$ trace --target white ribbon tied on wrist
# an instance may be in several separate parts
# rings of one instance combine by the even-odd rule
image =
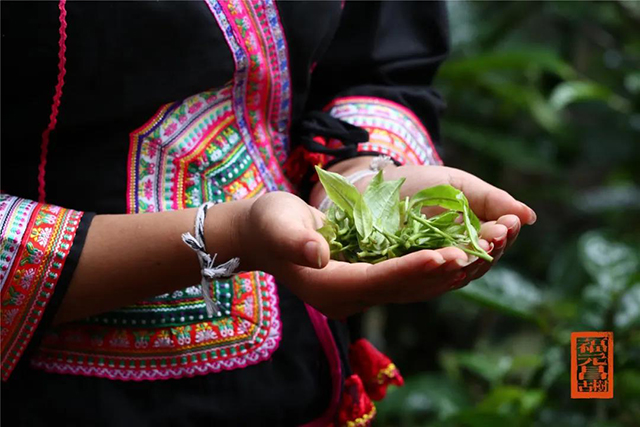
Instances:
[[[192,249],[196,252],[200,265],[202,278],[200,283],[207,313],[210,317],[214,316],[220,316],[223,312],[220,302],[215,299],[212,294],[212,282],[217,279],[226,278],[233,276],[240,263],[240,259],[236,257],[222,264],[215,266],[215,261],[217,254],[210,255],[206,250],[204,235],[204,224],[207,212],[216,203],[208,202],[199,207],[196,216],[194,229],[195,237],[188,232],[182,234],[182,240]],[[225,309],[225,314],[229,315],[230,311]]]

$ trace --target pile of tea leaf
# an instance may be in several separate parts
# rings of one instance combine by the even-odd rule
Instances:
[[[462,192],[449,185],[441,185],[424,189],[410,197],[400,200],[400,189],[405,180],[384,181],[382,171],[376,175],[362,194],[342,176],[316,167],[321,182],[328,196],[333,203],[326,215],[325,224],[318,230],[329,243],[332,258],[345,261],[375,263],[424,249],[435,249],[451,246],[457,247],[469,254],[492,262],[492,258],[479,244],[480,222],[469,206],[468,201]],[[422,213],[422,207],[440,206],[445,209],[442,213],[429,217]]]

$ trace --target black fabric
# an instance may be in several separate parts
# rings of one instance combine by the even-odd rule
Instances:
[[[144,124],[163,105],[227,83],[233,78],[234,64],[227,43],[207,5],[203,1],[150,2],[67,2],[67,68],[57,128],[51,135],[47,167],[47,203],[98,213],[126,213],[127,160],[130,132]],[[8,382],[2,384],[2,425],[128,426],[274,425],[294,425],[314,419],[326,409],[331,391],[329,366],[301,301],[284,288],[279,289],[283,333],[281,343],[271,360],[243,369],[180,380],[127,382],[80,376],[49,374],[29,368],[28,359],[22,360]],[[288,44],[292,99],[292,129],[304,129],[304,117],[315,119],[316,131],[338,129],[340,138],[354,143],[366,137],[361,131],[318,112],[335,97],[354,95],[375,96],[393,100],[413,110],[424,123],[434,140],[438,141],[438,115],[444,104],[429,85],[448,48],[444,2],[347,3],[343,10],[340,2],[286,2],[277,4]],[[1,191],[30,199],[37,199],[37,173],[42,132],[48,123],[58,70],[58,2],[2,1],[2,146]],[[86,216],[42,326],[46,326],[53,317],[79,257],[90,216]],[[330,322],[347,375],[349,371],[347,359],[348,332],[343,322]],[[314,134],[307,129],[293,135],[292,148],[299,145]]]
[[[384,98],[398,103],[410,109],[422,121],[435,144],[440,146],[440,140],[438,119],[444,107],[444,103],[438,93],[432,89],[431,84],[438,68],[449,52],[449,34],[445,3],[437,1],[415,2],[391,1],[387,2],[346,2],[340,26],[330,45],[313,72],[307,106],[307,110],[321,110],[334,98],[350,96],[366,96]]]
[[[283,318],[283,331],[280,346],[269,361],[237,370],[174,380],[128,382],[80,376],[51,374],[29,368],[23,364],[2,387],[2,426],[50,426],[54,420],[65,426],[131,426],[142,427],[175,426],[232,425],[261,426],[298,425],[319,417],[328,406],[331,390],[331,378],[328,365],[303,304],[284,287],[279,287],[280,306]],[[337,324],[333,327],[340,331],[338,337],[344,348],[347,340],[341,327]]]

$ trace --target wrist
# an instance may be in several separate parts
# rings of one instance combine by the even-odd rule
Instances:
[[[226,262],[229,258],[240,257],[241,267],[244,270],[245,260],[247,254],[244,249],[247,245],[245,243],[245,231],[248,227],[250,210],[254,200],[252,199],[246,199],[218,204],[212,207],[206,219],[205,226],[205,236],[207,248],[210,252],[219,254],[215,264]]]

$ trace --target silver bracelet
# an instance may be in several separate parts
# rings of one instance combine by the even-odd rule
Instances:
[[[200,264],[202,277],[200,283],[207,313],[210,317],[215,316],[221,316],[223,312],[220,302],[216,300],[212,294],[212,286],[215,279],[228,278],[232,276],[239,265],[240,261],[237,257],[217,266],[214,265],[217,254],[210,255],[206,250],[204,235],[204,224],[208,209],[216,204],[212,202],[207,202],[200,206],[197,211],[194,228],[195,238],[191,233],[187,232],[182,234],[182,240],[192,249],[196,252]],[[227,307],[224,311],[224,314],[229,315],[231,310]]]
[[[368,169],[364,169],[356,172],[346,177],[347,181],[354,184],[361,179],[370,176],[375,175],[386,167],[394,163],[390,157],[386,155],[382,155],[372,159]],[[327,195],[319,204],[318,208],[321,212],[326,213],[333,203]]]

